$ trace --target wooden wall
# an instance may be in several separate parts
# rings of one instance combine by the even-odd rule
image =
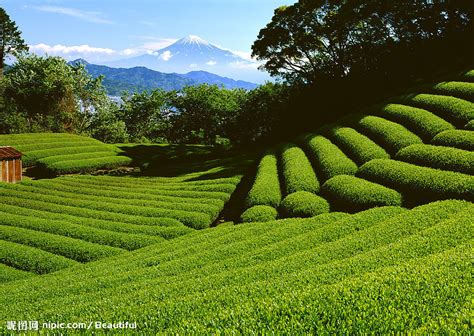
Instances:
[[[4,182],[13,183],[20,182],[22,179],[22,163],[21,159],[7,159],[0,162],[0,181]]]

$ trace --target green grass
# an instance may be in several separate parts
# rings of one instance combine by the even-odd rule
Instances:
[[[446,81],[448,82],[443,82],[436,85],[432,88],[433,92],[438,94],[455,97],[463,99],[474,102],[474,83],[467,82],[451,81]]]
[[[470,333],[470,304],[474,207],[471,203],[459,201],[445,201],[422,206],[409,211],[396,207],[375,208],[351,216],[338,213],[326,214],[310,219],[292,219],[226,227],[194,233],[161,245],[152,246],[129,254],[68,269],[41,277],[7,283],[0,288],[1,320],[74,320],[78,315],[87,321],[137,320],[140,333],[198,334],[225,333],[255,334],[267,330],[280,334],[339,334],[368,334],[407,333],[421,331],[425,333]]]
[[[283,200],[281,204],[281,211],[282,217],[313,217],[325,213],[329,212],[330,208],[328,202],[323,198],[319,196],[309,192],[305,191],[299,191],[286,196]]]
[[[319,192],[319,183],[312,166],[306,155],[302,149],[292,144],[287,144],[282,148],[281,159],[281,168],[285,191],[286,195],[299,191],[306,191],[314,193]]]
[[[332,211],[342,211],[352,213],[372,208],[372,207],[387,206],[391,205],[399,207],[402,203],[402,196],[397,191],[383,186],[354,176],[340,175],[326,181],[322,188],[321,195],[330,202]]]
[[[342,152],[341,149],[326,138],[320,135],[308,135],[304,140],[304,144],[317,173],[317,175],[321,182],[325,181],[330,178],[335,176],[344,174],[347,175],[352,175],[356,173],[357,169],[357,165]]]
[[[266,222],[277,219],[278,215],[278,211],[274,208],[269,206],[263,205],[256,205],[246,210],[241,216],[241,220],[243,223],[256,222]]]
[[[403,125],[416,134],[425,141],[429,141],[441,132],[454,129],[454,126],[445,120],[430,112],[429,111],[413,107],[399,104],[389,104],[374,112],[384,118]]]
[[[474,176],[460,173],[435,169],[416,165],[399,161],[377,159],[369,162],[362,166],[358,171],[357,176],[386,186],[401,192],[405,200],[410,200],[416,204],[429,202],[430,200],[443,199],[462,199],[474,201]]]
[[[453,123],[453,125],[461,127],[472,119],[474,119],[474,103],[458,98],[448,96],[429,94],[417,94],[402,98],[402,102],[406,104],[425,109],[438,115],[449,122]]]
[[[253,184],[246,198],[246,206],[249,208],[258,205],[265,205],[277,208],[279,205],[282,197],[281,192],[278,171],[278,167],[276,154],[273,152],[269,152],[263,156],[257,168],[256,176]]]
[[[363,135],[352,128],[336,126],[331,128],[328,132],[330,139],[334,141],[353,161],[359,165],[361,165],[373,159],[380,158],[390,158],[389,154],[381,147],[369,138]]]
[[[434,145],[444,146],[448,146],[467,150],[474,151],[474,131],[466,130],[453,130],[449,131],[445,131],[439,134],[430,142]]]
[[[459,172],[462,173],[474,175],[474,152],[451,147],[427,145],[411,145],[399,151],[396,156],[395,159],[423,166]]]

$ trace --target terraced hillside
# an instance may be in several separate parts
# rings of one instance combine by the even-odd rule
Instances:
[[[334,124],[322,127],[314,133],[302,136],[293,143],[283,144],[264,154],[258,166],[254,182],[247,196],[246,210],[241,217],[242,222],[266,221],[288,217],[309,217],[331,211],[355,212],[377,206],[391,205],[411,207],[441,199],[461,199],[474,201],[474,132],[472,128],[474,120],[474,85],[468,81],[471,72],[467,72],[463,81],[444,82],[425,89],[427,93],[412,94],[390,100],[387,104],[369,109],[366,114],[351,115]]]
[[[266,223],[209,229],[83,266],[79,265],[48,275],[4,284],[0,289],[1,320],[73,321],[78,317],[86,321],[137,321],[140,333],[200,334],[221,333],[252,334],[264,330],[280,333],[380,334],[402,332],[428,334],[439,333],[468,334],[473,331],[470,317],[471,271],[474,215],[474,204],[464,201],[450,200],[425,205],[409,210],[398,207],[379,207],[355,214],[339,213],[323,214],[310,219],[289,219]]]
[[[64,133],[32,133],[26,134],[0,135],[0,146],[13,146],[24,154],[23,161],[24,166],[29,167],[36,165],[47,172],[57,175],[64,174],[90,172],[100,169],[107,169],[129,164],[132,160],[128,156],[120,155],[124,152],[113,145],[107,145],[95,139]]]
[[[81,263],[88,262],[138,249],[153,244],[160,244],[167,240],[210,226],[218,217],[242,176],[237,174],[227,177],[215,177],[233,166],[228,164],[223,167],[218,165],[210,168],[173,178],[161,177],[122,177],[81,175],[23,182],[18,184],[0,183],[0,266],[2,270],[0,281],[8,281],[27,276],[52,272]],[[242,166],[240,160],[233,168],[237,169]]]

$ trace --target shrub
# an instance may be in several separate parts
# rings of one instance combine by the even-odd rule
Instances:
[[[468,71],[461,76],[461,79],[465,81],[472,82],[474,82],[474,70],[469,70],[471,71]]]
[[[46,165],[45,166],[46,169],[56,175],[76,173],[82,173],[91,172],[95,171],[99,169],[111,169],[130,164],[133,160],[131,158],[124,156],[106,156],[104,157],[94,158],[78,160],[74,160],[61,161]]]
[[[463,126],[472,119],[474,119],[474,103],[458,98],[447,96],[428,94],[419,94],[408,96],[403,98],[402,101],[414,106],[428,110],[451,122],[456,126]]]
[[[319,183],[312,166],[302,149],[292,144],[288,144],[282,148],[281,163],[285,189],[285,194],[290,194],[297,191],[306,191],[315,193],[319,192]]]
[[[473,102],[474,100],[474,83],[466,82],[452,81],[447,82],[443,82],[438,84],[433,87],[433,92],[443,95],[451,96],[467,100]]]
[[[452,130],[450,131],[445,131],[437,135],[431,142],[433,145],[448,146],[454,147],[467,150],[474,151],[474,131],[466,130]]]
[[[124,250],[118,248],[96,244],[80,240],[49,233],[40,232],[33,230],[16,227],[0,226],[0,239],[34,247],[59,255],[81,262],[88,262],[115,255],[125,252]]]
[[[13,281],[31,276],[34,274],[32,273],[31,273],[15,269],[15,268],[8,266],[4,264],[0,264],[0,284],[10,281]]]
[[[323,184],[321,192],[321,195],[328,200],[333,211],[341,211],[353,213],[374,207],[391,205],[399,207],[402,203],[402,197],[397,191],[363,179],[352,176],[342,175],[331,178]]]
[[[376,158],[390,158],[389,154],[381,147],[364,135],[361,134],[352,128],[336,126],[327,131],[331,139],[351,158],[359,165]]]
[[[35,248],[11,242],[4,241],[0,241],[0,262],[20,270],[32,272],[38,274],[43,274],[58,271],[58,270],[79,264],[79,263],[70,259],[60,256]]]
[[[281,204],[281,212],[283,217],[311,217],[326,213],[330,210],[328,202],[323,198],[319,196],[309,192],[304,191],[300,191],[291,194],[285,197]]]
[[[467,130],[469,130],[474,131],[474,119],[472,120],[466,124],[464,128]]]
[[[422,167],[408,163],[392,160],[375,159],[365,164],[359,169],[358,176],[389,187],[401,192],[406,200],[410,203],[418,204],[421,202],[427,203],[431,200],[446,199],[452,198],[457,199],[464,199],[470,201],[474,201],[474,176],[464,174],[456,172],[446,171],[426,167]]]
[[[0,225],[20,227],[26,229],[35,230],[83,240],[88,242],[122,248],[129,250],[133,250],[163,241],[161,237],[154,237],[135,234],[128,234],[93,228],[70,223],[62,220],[49,220],[41,218],[33,218],[30,216],[23,216],[1,211]]]
[[[345,174],[346,175],[352,175],[356,173],[357,169],[357,165],[344,154],[339,148],[326,138],[320,135],[311,135],[306,138],[305,144],[307,148],[309,157],[311,158],[316,169],[319,177],[324,181],[334,176]]]
[[[426,110],[399,104],[387,104],[380,110],[375,113],[379,114],[382,117],[404,125],[419,136],[425,141],[429,141],[439,133],[443,131],[454,129],[454,126],[448,122],[434,114]]]
[[[404,148],[398,152],[395,158],[398,160],[429,167],[454,171],[462,173],[474,175],[474,152],[451,147],[427,145],[413,145]]]
[[[265,222],[277,219],[278,214],[277,210],[272,207],[264,205],[258,205],[250,208],[245,211],[241,216],[241,221],[245,223],[252,222]]]
[[[281,194],[276,155],[272,152],[269,152],[263,156],[258,166],[255,180],[247,196],[246,203],[248,208],[258,205],[267,205],[276,208],[280,204],[281,198]]]
[[[359,130],[363,133],[368,136],[374,141],[379,144],[392,155],[399,151],[400,149],[412,144],[423,143],[421,139],[403,126],[397,123],[375,116],[356,116],[351,120],[355,128]]]

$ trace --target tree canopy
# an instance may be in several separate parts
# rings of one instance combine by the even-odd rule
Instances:
[[[356,0],[338,0],[334,1],[316,0],[301,0],[291,6],[285,6],[277,8],[270,23],[262,29],[252,47],[253,54],[257,59],[265,61],[264,67],[271,75],[281,77],[293,83],[298,82],[313,83],[321,79],[334,78],[341,78],[370,71],[390,71],[387,61],[394,53],[399,55],[401,51],[413,54],[422,50],[416,47],[421,44],[427,54],[429,49],[424,42],[450,38],[454,35],[467,30],[473,5],[467,1],[457,0],[448,1],[442,0],[399,0],[395,1],[375,0],[368,1]]]
[[[4,9],[0,7],[0,79],[3,75],[5,63],[5,58],[10,55],[17,57],[23,53],[28,51],[28,47],[25,43],[21,36],[21,33],[17,26],[15,22],[11,20],[9,16]]]

